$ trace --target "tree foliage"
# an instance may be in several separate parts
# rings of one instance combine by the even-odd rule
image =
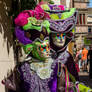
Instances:
[[[84,38],[84,44],[86,45],[90,45],[92,43],[90,39]]]
[[[21,11],[30,9],[30,10],[35,8],[36,4],[37,4],[37,0],[12,0],[11,10],[9,11],[9,15],[14,17],[15,18]]]

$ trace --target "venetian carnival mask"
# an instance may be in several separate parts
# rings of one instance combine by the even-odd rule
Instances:
[[[66,34],[65,33],[61,34],[63,33],[54,33],[52,34],[52,38],[54,45],[55,45],[59,47],[63,47],[65,43],[66,39]]]
[[[37,51],[40,56],[41,57],[45,58],[45,59],[49,57],[50,57],[50,51],[49,40],[46,40],[44,41],[39,44],[37,44]]]

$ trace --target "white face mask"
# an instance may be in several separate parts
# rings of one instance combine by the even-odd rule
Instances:
[[[56,33],[52,35],[52,37],[54,45],[55,45],[59,47],[63,47],[65,43],[66,39],[66,38],[65,34],[62,34]]]
[[[45,41],[43,42],[39,45],[38,46],[37,50],[38,50],[39,55],[42,55],[40,56],[46,58],[50,57],[50,50],[49,41]]]

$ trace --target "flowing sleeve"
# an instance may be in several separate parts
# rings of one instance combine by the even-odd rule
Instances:
[[[20,83],[20,76],[19,78],[20,75],[16,66],[13,71],[9,74],[8,73],[7,77],[2,80],[2,84],[4,84],[7,91],[10,92],[21,92],[19,91],[20,89],[20,85],[19,87]]]

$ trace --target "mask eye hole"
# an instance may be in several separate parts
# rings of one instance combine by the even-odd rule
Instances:
[[[43,51],[43,46],[41,44],[39,47],[39,50]]]
[[[58,37],[61,35],[59,34],[55,35]]]
[[[43,51],[44,52],[48,51],[49,49],[50,51],[50,47],[47,43],[47,45],[41,45],[39,46],[39,50]]]
[[[43,49],[46,49],[46,46],[43,46]]]
[[[65,34],[56,34],[56,39],[60,39],[63,38],[64,39],[65,38]]]
[[[65,38],[65,34],[63,34],[62,37]]]

